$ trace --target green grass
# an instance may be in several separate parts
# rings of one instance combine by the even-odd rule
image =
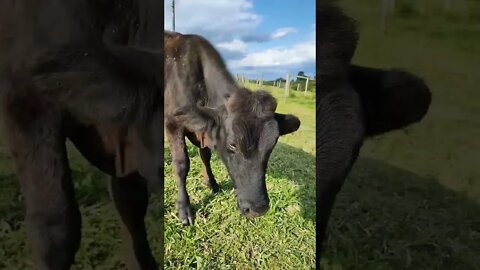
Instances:
[[[368,141],[362,150],[361,155],[338,198],[331,222],[330,235],[322,263],[324,269],[480,269],[478,253],[480,249],[480,171],[478,164],[480,149],[480,91],[480,40],[479,23],[467,15],[466,6],[471,5],[470,10],[479,10],[477,1],[457,0],[451,2],[460,7],[447,17],[437,10],[443,1],[425,0],[426,10],[408,19],[397,17],[390,20],[385,36],[379,32],[380,0],[342,0],[348,12],[361,22],[361,37],[354,63],[377,67],[401,67],[424,77],[433,91],[433,102],[429,113],[421,123]],[[250,221],[240,216],[236,208],[234,191],[223,166],[216,157],[213,163],[214,172],[222,187],[221,193],[214,196],[202,183],[199,157],[191,146],[192,167],[188,180],[188,188],[196,215],[196,226],[183,227],[176,218],[175,201],[176,188],[169,157],[166,161],[166,183],[165,256],[167,269],[312,269],[315,261],[314,119],[314,99],[292,91],[294,97],[284,98],[283,91],[265,87],[279,99],[279,111],[294,113],[302,119],[302,126],[296,133],[283,137],[272,154],[267,180],[272,209],[263,217]],[[73,149],[70,153],[77,194],[83,218],[82,242],[75,269],[121,269],[117,218],[106,189],[105,176],[87,164]],[[0,269],[33,269],[31,257],[25,243],[22,200],[9,155],[0,139]],[[147,221],[150,239],[155,255],[160,258],[160,201],[155,196],[151,201]]]
[[[237,212],[234,192],[224,167],[215,156],[212,164],[213,170],[221,186],[221,193],[214,197],[201,181],[200,160],[194,148],[190,144],[189,151],[192,161],[191,170],[188,179],[188,188],[192,203],[196,213],[196,226],[183,227],[176,218],[175,202],[176,186],[171,170],[169,154],[166,149],[166,170],[165,265],[166,269],[313,269],[315,261],[315,209],[314,170],[315,166],[314,151],[314,98],[308,97],[288,98],[286,102],[282,97],[282,91],[269,88],[279,100],[279,111],[293,113],[300,117],[303,125],[296,133],[282,137],[272,154],[267,177],[267,184],[271,201],[271,208],[265,217],[249,221]],[[76,194],[82,214],[82,240],[74,269],[123,269],[117,216],[107,191],[107,176],[90,166],[72,146],[68,144],[72,175],[75,182]],[[0,138],[0,269],[34,269],[31,253],[26,243],[23,204],[17,179],[13,172],[13,163],[3,142]],[[151,200],[146,220],[150,241],[155,256],[159,262],[163,248],[160,244],[160,212],[162,203],[155,194]]]
[[[433,101],[429,112],[422,122],[400,131],[393,132],[368,141],[363,148],[359,159],[338,198],[331,222],[331,232],[323,262],[324,269],[480,269],[480,260],[478,256],[480,244],[480,171],[478,164],[480,157],[480,91],[480,22],[468,21],[466,6],[471,5],[476,11],[480,6],[480,1],[451,1],[454,8],[450,19],[441,12],[443,1],[424,0],[415,3],[424,4],[424,11],[419,11],[418,15],[407,19],[397,16],[390,19],[384,36],[380,31],[381,1],[369,0],[360,1],[342,0],[342,4],[350,15],[359,21],[361,35],[354,62],[363,65],[386,68],[395,67],[404,68],[424,78],[433,91]],[[397,1],[399,5],[410,1]]]
[[[107,187],[108,177],[88,164],[70,144],[68,146],[73,178],[75,182],[76,196],[79,203],[82,216],[82,240],[80,249],[76,257],[76,263],[72,269],[125,269],[121,257],[119,225],[114,207],[109,198]],[[0,269],[34,269],[32,256],[26,242],[23,203],[17,179],[13,172],[13,163],[2,140],[0,140]],[[155,256],[159,262],[161,253],[160,238],[161,228],[159,224],[161,204],[155,194],[151,200],[149,211],[146,220],[150,241]]]
[[[266,178],[271,207],[265,216],[251,220],[241,217],[237,209],[235,194],[226,170],[215,154],[212,160],[213,171],[221,187],[221,192],[214,196],[204,184],[201,172],[201,162],[196,149],[190,143],[188,150],[191,161],[191,167],[187,182],[187,187],[193,207],[196,213],[196,222],[194,226],[186,227],[180,224],[175,207],[176,193],[176,178],[172,172],[171,159],[168,149],[165,150],[165,205],[166,209],[165,230],[165,253],[166,269],[184,269],[188,268],[205,269],[314,269],[315,265],[315,113],[315,99],[311,96],[303,97],[303,93],[297,97],[284,98],[281,89],[267,86],[263,89],[270,91],[279,101],[277,112],[296,114],[302,122],[300,129],[296,132],[282,137],[272,153]],[[245,86],[255,89],[255,84]]]

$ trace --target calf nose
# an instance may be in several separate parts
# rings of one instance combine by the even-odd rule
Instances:
[[[257,217],[261,216],[266,213],[269,208],[269,204],[268,201],[264,201],[257,203],[257,204],[249,202],[239,203],[239,206],[241,214],[246,216],[249,217]]]

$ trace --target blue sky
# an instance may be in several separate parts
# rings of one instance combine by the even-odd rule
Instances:
[[[311,0],[297,1],[277,0],[176,0],[176,31],[181,33],[198,34],[205,37],[220,51],[232,73],[243,73],[248,77],[257,78],[262,72],[265,79],[273,79],[286,76],[287,71],[294,76],[300,71],[304,71],[308,76],[313,76],[315,71],[315,1]],[[172,17],[171,0],[165,0],[165,30],[172,30]]]

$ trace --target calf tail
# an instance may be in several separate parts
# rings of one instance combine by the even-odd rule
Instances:
[[[363,67],[352,65],[350,68],[349,79],[354,89],[359,93],[363,108],[365,120],[365,132],[366,136],[374,136],[394,130],[403,128],[409,125],[420,121],[426,114],[429,108],[431,101],[431,93],[428,87],[423,80],[412,74],[399,70],[387,70]]]

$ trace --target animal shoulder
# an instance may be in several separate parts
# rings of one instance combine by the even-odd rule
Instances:
[[[169,31],[165,31],[164,36],[164,46],[165,54],[166,58],[171,57],[175,58],[190,53],[196,52],[196,54],[203,52],[205,52],[210,55],[215,54],[216,51],[214,47],[208,40],[203,37],[199,35],[193,34],[183,34]]]

